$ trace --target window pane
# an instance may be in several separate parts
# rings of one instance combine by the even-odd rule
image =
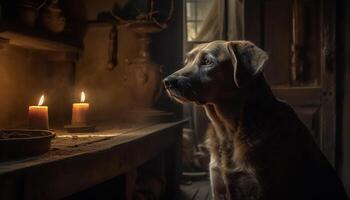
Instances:
[[[196,40],[196,38],[201,27],[207,16],[210,9],[215,1],[209,0],[186,0],[186,14],[187,34],[187,39],[188,41],[192,41]]]
[[[197,32],[196,27],[196,23],[194,22],[187,22],[187,39],[188,41],[192,41],[196,38]]]
[[[194,2],[188,2],[187,1],[186,6],[187,20],[194,20],[196,19],[195,15],[196,9],[196,3]]]
[[[197,21],[196,24],[197,32],[196,33],[196,37],[198,35],[201,30],[201,27],[203,23],[202,21]]]

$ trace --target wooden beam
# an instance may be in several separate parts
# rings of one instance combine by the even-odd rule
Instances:
[[[282,100],[288,100],[287,104],[288,103],[294,106],[318,106],[321,104],[322,96],[323,95],[320,87],[276,87],[272,88],[273,92],[276,96],[278,98]],[[306,104],[305,99],[307,99],[307,103]],[[304,98],[299,98],[302,97]]]
[[[2,49],[7,45],[9,44],[9,40],[5,38],[1,38],[0,36],[0,49]]]
[[[53,51],[59,51],[78,52],[82,50],[77,47],[60,42],[47,39],[39,37],[27,35],[22,33],[10,31],[5,31],[0,33],[0,37],[8,39],[10,45],[12,45],[26,48],[42,50]]]
[[[38,29],[31,29],[26,27],[20,26],[15,23],[8,21],[2,21],[0,28],[0,37],[9,40],[9,44],[12,45],[21,47],[25,48],[41,50],[49,51],[72,52],[78,52],[82,51],[83,47],[82,41],[79,39],[69,35],[70,34],[62,33],[57,34],[43,31]]]

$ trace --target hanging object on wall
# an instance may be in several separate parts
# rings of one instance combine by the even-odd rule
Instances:
[[[109,47],[108,68],[110,70],[114,69],[117,65],[121,64],[124,79],[123,83],[130,93],[132,100],[132,108],[126,116],[127,120],[138,122],[157,121],[157,122],[170,120],[174,114],[153,109],[153,106],[158,99],[162,91],[161,77],[162,71],[162,66],[154,63],[151,58],[149,48],[151,41],[151,35],[162,31],[168,27],[168,23],[172,18],[174,11],[174,0],[164,1],[158,1],[160,4],[155,4],[153,0],[146,1],[142,0],[135,0],[121,6],[117,3],[113,7],[112,11],[98,13],[97,21],[112,24]],[[118,63],[117,57],[118,43],[118,29],[125,29],[134,32],[137,40],[136,43],[139,44],[139,49],[137,54],[134,58],[126,59],[124,63]],[[165,9],[156,9],[159,7],[164,7],[164,5],[169,7]],[[145,12],[145,7],[147,8]]]
[[[54,33],[59,33],[63,31],[65,27],[66,23],[66,19],[64,15],[63,16],[62,11],[59,4],[59,0],[50,0],[48,4],[44,7],[42,12],[41,14],[41,18],[40,20],[43,26],[48,30]]]
[[[107,66],[107,70],[112,70],[117,67],[118,63],[118,25],[120,25],[118,20],[114,19],[116,18],[112,16],[111,12],[102,12],[98,14],[97,19],[98,21],[103,22],[111,23],[112,27],[109,34],[108,54]]]
[[[129,30],[135,33],[140,45],[139,51],[136,57],[125,63],[125,83],[133,97],[136,105],[135,106],[139,108],[151,108],[160,95],[162,86],[161,81],[161,75],[162,71],[160,65],[154,63],[151,59],[149,50],[149,46],[151,42],[150,38],[151,34],[157,33],[167,28],[169,22],[172,17],[174,9],[174,0],[170,1],[170,9],[167,18],[163,21],[159,21],[155,16],[161,12],[154,9],[154,0],[149,0],[149,10],[146,12],[141,12],[132,20],[128,19],[124,19],[119,16],[115,12],[111,12],[112,16],[121,24],[119,27],[127,28]]]
[[[122,8],[117,2],[113,7],[112,11],[108,12],[103,12],[99,13],[97,18],[99,22],[100,21],[111,23],[113,26],[110,33],[110,37],[108,53],[108,65],[107,70],[113,70],[118,64],[118,57],[117,59],[118,51],[118,27],[133,27],[137,26],[140,28],[146,28],[146,25],[151,32],[147,33],[147,35],[158,32],[166,28],[168,23],[171,19],[174,11],[174,0],[170,0],[170,8],[166,18],[162,21],[158,20],[156,16],[162,12],[153,9],[155,8],[154,0],[150,0],[147,2],[142,0],[142,1],[134,1],[126,3]],[[136,6],[148,7],[148,10],[144,12]],[[154,29],[161,29],[157,31],[153,30],[151,31],[149,28]],[[136,34],[141,35],[137,31]],[[146,48],[148,52],[148,45]]]
[[[118,64],[118,60],[117,56],[118,54],[118,32],[116,24],[115,26],[114,24],[110,32],[109,39],[108,56],[108,70],[113,70]]]
[[[19,15],[19,21],[24,25],[29,27],[33,27],[35,24],[37,19],[38,13],[41,7],[44,6],[46,1],[44,0],[39,1],[37,0],[18,0],[16,3]]]

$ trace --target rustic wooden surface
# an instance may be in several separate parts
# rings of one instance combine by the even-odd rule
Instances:
[[[336,74],[336,29],[335,25],[336,23],[336,2],[329,0],[324,0],[321,4],[321,46],[321,82],[323,98],[322,99],[323,106],[322,106],[320,111],[321,115],[320,124],[323,124],[320,128],[321,133],[321,149],[329,160],[334,166],[335,162],[336,142]]]
[[[210,183],[209,179],[205,179],[201,180],[194,181],[190,184],[185,184],[181,185],[180,190],[180,196],[179,200],[210,200],[212,197],[211,192]]]
[[[0,163],[0,199],[4,198],[17,199],[57,199],[65,197],[135,169],[142,164],[158,155],[161,152],[169,152],[168,157],[172,157],[173,162],[171,167],[176,169],[169,169],[169,172],[174,173],[169,178],[169,191],[173,192],[177,189],[179,181],[179,177],[174,177],[179,174],[178,158],[182,158],[179,154],[181,146],[181,132],[182,126],[186,121],[156,124],[146,124],[134,126],[108,126],[100,128],[99,132],[91,133],[71,134],[61,131],[57,131],[57,138],[53,140],[51,151],[41,156],[29,158],[21,160]]]
[[[318,143],[321,149],[331,163],[334,164],[335,160],[336,142],[336,110],[337,106],[336,101],[336,46],[335,35],[336,29],[335,25],[336,17],[336,2],[329,0],[320,1],[314,0],[300,0],[296,1],[288,0],[284,1],[274,0],[245,0],[245,39],[251,40],[268,52],[270,61],[265,66],[265,74],[276,96],[290,103],[304,122],[312,132],[316,142]],[[293,32],[295,37],[291,37]]]
[[[100,142],[105,142],[119,136],[124,137],[122,138],[128,137],[132,138],[131,134],[122,136],[121,135],[131,132],[141,130],[144,128],[153,126],[150,124],[140,124],[136,125],[128,124],[123,124],[121,125],[105,125],[99,128],[96,132],[86,133],[69,133],[64,130],[54,130],[56,137],[52,141],[51,148],[49,152],[40,156],[32,157],[20,160],[16,160],[7,162],[0,162],[0,175],[10,171],[19,169],[23,166],[27,166],[26,167],[42,163],[50,162],[65,157],[73,156],[80,153],[87,152],[91,149],[92,150],[97,149],[96,145],[101,145]]]

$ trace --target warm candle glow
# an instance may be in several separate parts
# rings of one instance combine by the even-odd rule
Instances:
[[[44,102],[44,95],[42,95],[39,101],[38,106],[42,106]]]
[[[85,98],[86,98],[84,91],[82,91],[81,94],[81,103],[85,102]]]
[[[82,90],[81,94],[80,103],[73,103],[72,114],[72,125],[85,125],[89,122],[88,121],[89,103],[85,103],[86,97],[85,93]]]
[[[28,114],[29,126],[30,128],[35,129],[45,129],[45,130],[49,129],[48,107],[49,106],[42,106],[44,103],[45,98],[43,94],[40,98],[40,99],[37,106],[29,106]]]

